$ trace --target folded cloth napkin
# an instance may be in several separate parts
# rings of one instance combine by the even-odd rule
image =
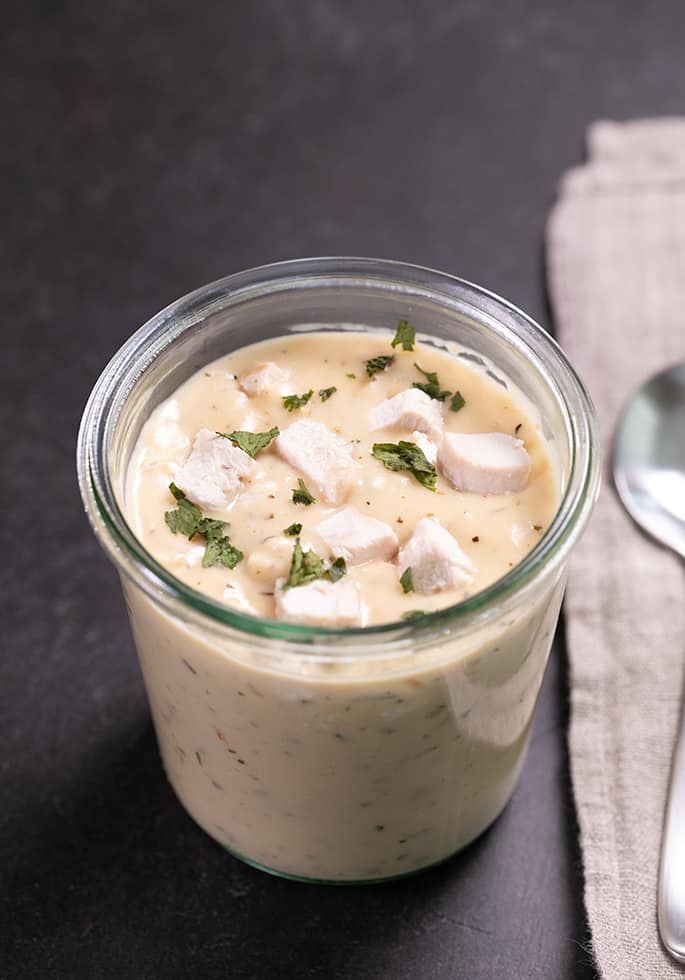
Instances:
[[[635,388],[659,369],[685,358],[685,118],[592,124],[588,136],[588,163],[566,174],[547,229],[547,274],[558,337],[592,393],[598,412],[605,457],[603,486],[594,517],[572,560],[566,604],[571,696],[570,757],[585,876],[585,897],[595,961],[604,980],[683,977],[685,970],[670,959],[659,942],[656,914],[657,874],[663,818],[685,674],[685,578],[680,560],[642,535],[625,514],[613,491],[609,471],[610,442],[623,404]]]

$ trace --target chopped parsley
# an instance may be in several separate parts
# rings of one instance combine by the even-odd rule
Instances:
[[[323,560],[311,549],[304,552],[298,535],[295,542],[288,579],[283,584],[283,589],[299,586],[321,578],[324,568]]]
[[[411,620],[415,619],[420,618],[426,615],[425,611],[419,610],[410,610],[404,613],[403,613],[401,618],[404,620]]]
[[[318,392],[320,398],[322,402],[326,401],[337,391],[337,387],[333,386],[332,387],[321,389]]]
[[[288,536],[295,536],[299,535],[302,529],[302,524],[298,522],[291,523],[291,525],[284,529],[283,533]]]
[[[454,412],[458,412],[465,404],[465,400],[461,394],[460,391],[456,391],[453,395],[450,402],[450,410]]]
[[[436,467],[430,463],[420,448],[414,443],[406,441],[401,441],[397,444],[389,443],[375,443],[372,448],[372,455],[381,462],[388,469],[392,471],[408,470],[421,485],[434,492],[436,486]]]
[[[279,431],[278,427],[274,427],[267,431],[259,433],[255,433],[237,430],[230,433],[226,433],[218,432],[217,434],[229,440],[239,448],[248,454],[251,458],[255,458],[258,452],[267,447],[271,441],[279,435]]]
[[[348,372],[345,376],[351,379],[356,379],[356,374],[352,372]]]
[[[366,361],[366,373],[371,379],[377,373],[384,371],[394,360],[394,355],[379,355]]]
[[[203,567],[208,567],[216,565],[220,565],[232,569],[242,560],[244,556],[242,552],[230,543],[229,538],[220,532],[208,532],[206,534],[206,545],[205,552],[202,563]]]
[[[326,569],[323,559],[312,550],[303,550],[298,535],[294,546],[289,575],[283,585],[284,589],[300,586],[325,577],[335,584],[346,572],[345,560],[341,557],[337,559]]]
[[[399,581],[405,594],[414,591],[413,576],[411,566],[408,566],[402,574]]]
[[[200,509],[186,498],[185,494],[172,482],[168,487],[177,502],[177,509],[165,513],[165,522],[173,534],[181,533],[191,539],[197,535],[204,535],[206,544],[202,564],[205,568],[220,564],[232,570],[244,557],[243,553],[232,545],[228,537],[221,532],[226,522],[204,517]]]
[[[282,402],[285,409],[290,412],[294,411],[306,405],[314,394],[313,389],[300,395],[293,394],[282,397]]]
[[[346,574],[346,563],[344,558],[340,556],[333,561],[329,567],[325,575],[332,583],[336,582]]]
[[[412,386],[421,390],[432,398],[442,402],[450,395],[450,391],[441,389],[437,373],[424,371],[416,362],[414,365],[421,374],[426,378],[426,382],[414,382]]]
[[[298,478],[298,487],[292,490],[292,499],[293,503],[308,506],[314,503],[316,498],[312,495],[306,486],[302,478]]]
[[[400,318],[395,335],[391,343],[392,349],[401,344],[404,351],[413,351],[415,339],[415,328],[409,324],[407,320],[401,319]]]

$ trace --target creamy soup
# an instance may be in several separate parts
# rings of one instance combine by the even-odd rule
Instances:
[[[142,430],[128,473],[125,507],[131,524],[148,551],[184,583],[242,611],[277,620],[323,626],[370,625],[409,618],[460,601],[501,577],[533,547],[552,519],[559,497],[557,478],[535,414],[512,390],[468,360],[426,344],[390,347],[391,335],[341,331],[289,335],[237,351],[201,369],[156,409]],[[564,585],[558,576],[529,592],[526,604],[461,636],[419,643],[379,662],[372,654],[340,660],[340,645],[316,658],[283,646],[281,655],[246,637],[223,641],[169,615],[128,584],[124,585],[165,767],[179,797],[196,820],[223,845],[259,866],[294,876],[331,881],[370,880],[405,874],[441,860],[469,842],[495,818],[508,799],[520,768]]]
[[[386,524],[387,550],[347,556],[343,586],[355,585],[360,609],[359,621],[320,618],[321,625],[371,625],[456,603],[500,578],[533,547],[553,516],[559,498],[553,470],[540,430],[513,393],[466,361],[421,343],[411,351],[391,349],[388,337],[343,332],[298,335],[272,340],[232,353],[196,373],[174,395],[159,406],[144,428],[130,470],[127,506],[137,536],[158,561],[191,587],[259,616],[280,618],[276,584],[288,578],[299,524],[301,547],[329,562],[346,550],[344,543],[364,517]],[[233,456],[244,457],[245,468],[228,494],[206,495],[200,506],[203,515],[226,522],[226,536],[243,557],[234,568],[201,566],[207,545],[203,535],[172,534],[164,517],[176,504],[168,485],[178,483],[199,431]],[[522,488],[482,494],[453,486],[436,456],[443,441],[451,434],[498,433],[524,445],[530,468]],[[408,590],[400,582],[398,557],[422,518],[428,518],[449,533],[466,559],[445,587]],[[316,455],[318,428],[311,434],[302,421],[319,423],[322,431],[338,436],[342,460],[347,451],[351,465],[327,498],[303,467],[294,465],[279,452],[279,443],[288,437],[312,440],[307,452]],[[435,466],[435,490],[429,489],[407,470],[390,471],[372,452],[373,445],[398,445],[402,441],[417,446]],[[266,433],[280,431],[253,459],[216,432]],[[447,393],[441,402],[413,384],[431,385],[415,365],[438,377],[437,394]],[[409,392],[409,409],[398,403],[395,423],[385,424],[394,413],[389,401]],[[187,483],[202,498],[207,466]],[[331,517],[344,511],[340,534],[325,535]],[[292,501],[300,479],[314,502]],[[369,377],[367,363],[376,368],[389,355],[394,360]],[[307,622],[318,618],[295,610],[291,618]],[[411,404],[413,395],[428,404]],[[415,565],[413,578],[423,581]]]

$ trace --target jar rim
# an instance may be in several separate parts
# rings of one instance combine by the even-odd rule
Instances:
[[[398,641],[424,642],[482,620],[490,610],[518,596],[542,571],[562,562],[586,525],[598,492],[600,467],[596,417],[589,393],[556,341],[519,308],[490,291],[458,277],[418,265],[382,259],[346,257],[324,257],[291,260],[264,265],[223,277],[179,298],[144,323],[116,352],[94,385],[83,414],[77,444],[78,481],[85,509],[99,542],[121,573],[173,614],[193,617],[231,634],[308,646],[343,640],[355,649],[369,642]],[[255,298],[275,289],[326,284],[375,285],[381,283],[420,290],[428,298],[472,304],[476,313],[497,323],[511,345],[515,341],[550,363],[547,382],[553,384],[565,413],[570,439],[570,460],[567,479],[554,518],[535,546],[507,573],[465,600],[412,619],[361,627],[335,628],[286,623],[250,614],[221,603],[184,584],[152,557],[131,529],[116,499],[109,469],[109,449],[116,420],[113,406],[128,394],[143,372],[169,345],[231,297]]]

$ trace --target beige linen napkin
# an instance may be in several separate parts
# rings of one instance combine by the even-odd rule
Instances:
[[[677,728],[685,665],[685,578],[680,560],[642,535],[623,512],[610,483],[609,460],[612,435],[624,401],[639,384],[662,367],[685,358],[685,118],[594,124],[588,134],[589,162],[565,175],[547,230],[547,268],[550,293],[560,341],[591,391],[599,416],[604,453],[604,483],[593,520],[572,561],[566,606],[571,682],[570,757],[585,874],[585,896],[594,952],[602,978],[628,980],[683,976],[685,971],[668,958],[659,941],[656,917],[657,867],[671,760]]]

